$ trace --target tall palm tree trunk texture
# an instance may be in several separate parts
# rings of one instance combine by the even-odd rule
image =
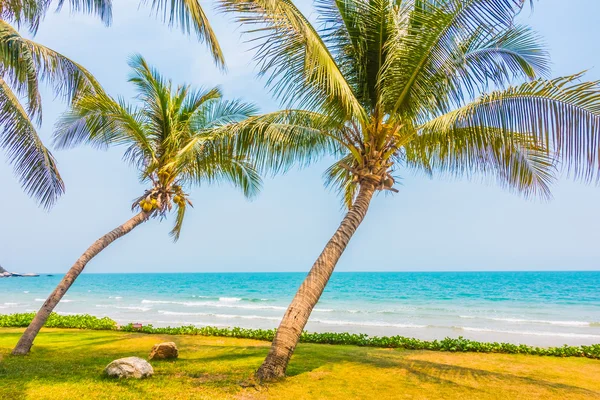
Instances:
[[[342,221],[339,227],[318,258],[290,304],[278,328],[268,355],[256,373],[257,380],[266,381],[284,377],[288,364],[311,313],[318,301],[333,272],[338,261],[356,230],[363,220],[367,212],[371,200],[376,188],[370,183],[362,183],[357,198]]]
[[[129,220],[115,229],[104,235],[88,248],[74,264],[61,281],[42,306],[22,336],[12,352],[13,355],[24,355],[28,354],[38,333],[47,320],[51,313],[86,266],[88,262],[113,242],[131,231],[139,225],[147,220],[149,215],[144,212],[140,212]]]

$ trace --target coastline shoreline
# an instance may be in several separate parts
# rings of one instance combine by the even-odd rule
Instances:
[[[309,343],[339,345],[352,345],[364,347],[397,348],[397,349],[487,353],[522,354],[562,357],[582,357],[596,359],[600,359],[600,342],[588,345],[574,346],[567,345],[542,347],[504,342],[482,342],[473,340],[460,336],[455,338],[447,337],[441,339],[425,340],[403,336],[371,336],[364,334],[325,332],[315,332],[303,331],[300,339],[301,343]],[[157,327],[132,323],[125,325],[119,325],[113,320],[107,317],[99,318],[89,315],[80,315],[62,316],[53,312],[46,324],[46,328],[97,330],[103,330],[152,334],[172,335],[213,336],[272,341],[277,329],[258,329],[234,327],[222,328],[212,326],[198,327],[193,326],[165,327]],[[27,326],[34,317],[35,313],[0,315],[0,328],[22,328]]]
[[[505,341],[537,346],[586,345],[600,342],[600,272],[522,273],[425,273],[342,273],[333,275],[331,283],[317,305],[305,329],[313,332],[362,333],[374,336],[390,336],[399,335],[427,340],[461,336],[478,341]],[[296,273],[279,273],[209,274],[83,274],[55,310],[63,314],[88,314],[108,317],[122,324],[136,322],[163,327],[187,325],[271,329],[276,328],[304,274]],[[0,314],[36,312],[62,277],[57,275],[52,277],[43,276],[36,279],[0,280]]]

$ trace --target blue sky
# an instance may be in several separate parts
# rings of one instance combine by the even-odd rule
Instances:
[[[526,200],[490,184],[457,180],[437,180],[406,174],[398,195],[375,197],[367,217],[338,265],[338,271],[436,270],[600,270],[600,251],[598,231],[600,224],[600,188],[562,179],[554,186],[552,201]],[[343,215],[336,195],[324,189],[321,175],[329,163],[325,160],[309,168],[266,180],[259,198],[249,203],[239,192],[226,185],[199,188],[192,191],[195,208],[188,214],[180,241],[174,245],[168,235],[171,221],[150,221],[104,251],[88,265],[86,272],[307,271],[337,226]],[[203,45],[168,28],[134,0],[115,1],[113,26],[105,28],[97,18],[67,13],[49,14],[35,39],[86,66],[112,95],[132,96],[132,89],[127,83],[127,57],[137,51],[174,81],[206,86],[221,85],[227,97],[238,97],[257,103],[264,112],[278,107],[264,88],[264,81],[256,78],[249,45],[242,43],[241,30],[227,16],[209,13],[225,53],[229,74],[219,73]],[[68,191],[51,212],[42,211],[22,192],[4,156],[0,154],[0,264],[14,271],[65,272],[94,240],[131,217],[130,204],[144,189],[137,181],[136,172],[121,161],[121,149],[100,152],[87,148],[55,152]],[[600,3],[596,0],[542,0],[520,18],[542,34],[551,50],[554,77],[588,69],[587,79],[600,79],[599,24]],[[66,106],[46,91],[44,98],[44,123],[40,133],[49,145],[54,120]],[[300,6],[307,14],[312,12],[311,1],[301,1]],[[212,2],[202,2],[208,11]]]

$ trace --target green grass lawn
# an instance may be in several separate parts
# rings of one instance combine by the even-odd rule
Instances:
[[[300,344],[291,363],[286,380],[263,387],[248,386],[250,377],[268,351],[269,342],[241,339],[192,336],[167,336],[109,331],[95,331],[48,329],[42,331],[30,355],[26,357],[10,357],[10,351],[23,328],[0,328],[0,399],[242,399],[433,399],[600,399],[600,361],[583,358],[565,358],[516,355],[397,350],[334,345]],[[114,380],[102,376],[103,368],[112,360],[128,356],[146,357],[154,344],[164,341],[176,341],[180,351],[180,359],[175,361],[153,361],[155,376],[146,380]]]

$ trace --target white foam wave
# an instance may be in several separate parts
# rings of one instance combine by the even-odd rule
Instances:
[[[47,300],[45,299],[39,298],[35,298],[34,301],[39,302],[44,302]]]
[[[180,312],[168,311],[163,310],[159,310],[158,313],[165,315],[190,316],[206,316],[220,318],[224,318],[229,319],[227,318],[244,319],[254,319],[275,320],[280,320],[280,317],[271,317],[255,315],[236,315],[228,314],[206,313]]]
[[[331,309],[328,309],[314,308],[313,311],[318,312],[332,312],[335,310]]]
[[[427,325],[422,325],[399,323],[391,323],[376,321],[356,321],[334,320],[312,319],[309,321],[324,324],[334,325],[351,326],[356,326],[379,327],[386,327],[409,328],[427,328]]]
[[[130,310],[141,311],[146,312],[151,310],[151,308],[149,307],[129,306],[124,306],[104,305],[96,305],[97,308],[110,308],[119,309]]]
[[[235,308],[255,310],[265,309],[280,310],[284,310],[287,308],[280,306],[273,306],[257,305],[243,304],[222,302],[202,301],[175,301],[153,300],[147,300],[145,299],[140,302],[146,304],[170,304],[181,305],[189,307],[205,307],[228,308]]]
[[[242,298],[232,297],[219,297],[219,301],[222,302],[238,302],[242,301]]]
[[[226,324],[222,324],[203,322],[180,321],[162,321],[158,320],[160,321],[150,321],[148,322],[163,324],[173,326],[184,326],[191,325],[199,327],[207,326],[222,327],[230,327],[230,325]],[[173,325],[173,324],[177,324],[178,325]]]
[[[18,303],[6,302],[4,303],[2,303],[6,306],[18,306]]]
[[[27,294],[31,292],[29,291],[23,291],[23,293]]]
[[[461,315],[460,318],[471,319],[481,319],[497,321],[505,322],[518,323],[541,324],[545,324],[561,326],[590,326],[594,323],[583,321],[572,321],[550,320],[532,320],[516,318],[487,317],[479,317],[473,316]]]
[[[467,331],[496,333],[524,335],[543,336],[563,337],[568,338],[600,338],[600,335],[589,334],[569,333],[558,332],[536,331],[530,331],[508,330],[498,330],[487,328],[463,327],[454,327],[455,329],[459,329]]]
[[[120,296],[109,296],[109,299],[114,299],[119,300],[123,298]]]

